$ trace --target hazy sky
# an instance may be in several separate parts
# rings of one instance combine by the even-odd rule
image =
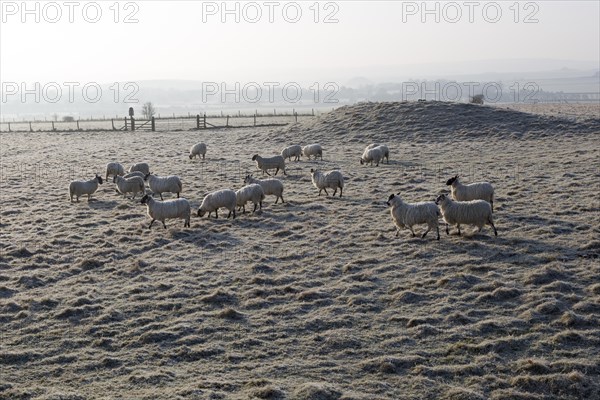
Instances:
[[[478,2],[471,8],[464,2],[428,2],[427,7],[435,13],[423,15],[422,2],[364,1],[309,2],[227,2],[227,7],[233,10],[237,7],[240,22],[235,23],[236,13],[223,15],[223,2],[179,1],[150,1],[118,2],[119,14],[115,14],[114,1],[81,2],[72,10],[62,2],[27,2],[32,11],[37,3],[40,22],[35,21],[36,13],[23,15],[22,2],[2,1],[2,23],[0,27],[0,80],[14,82],[53,81],[104,82],[158,79],[177,79],[227,81],[295,79],[300,80],[322,74],[333,76],[369,75],[382,67],[395,67],[413,76],[424,70],[421,64],[434,65],[433,72],[442,75],[453,67],[440,63],[458,63],[476,60],[523,59],[548,59],[583,61],[587,63],[573,65],[598,66],[600,58],[600,6],[598,1],[548,1],[520,2],[516,8],[513,1]],[[131,13],[138,23],[123,23],[124,18]],[[95,19],[98,6],[102,13],[97,23],[86,22]],[[514,65],[514,70],[529,69],[528,64]],[[302,14],[297,23],[287,22],[295,19],[298,8]],[[61,19],[53,24],[47,20],[57,19],[57,9],[61,12]],[[327,15],[339,22],[323,23]],[[263,14],[257,23],[250,22],[258,18],[257,9]],[[74,22],[69,22],[69,11],[73,11]],[[269,23],[269,10],[275,21]],[[317,7],[319,21],[315,23]]]

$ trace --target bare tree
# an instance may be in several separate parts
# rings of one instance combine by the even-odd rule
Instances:
[[[146,119],[150,119],[151,117],[155,115],[156,111],[152,103],[150,102],[148,102],[144,104],[142,108],[142,114]]]

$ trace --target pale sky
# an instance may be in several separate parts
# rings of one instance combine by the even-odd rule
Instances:
[[[518,16],[513,1],[476,2],[470,23],[468,2],[428,2],[427,6],[434,11],[437,4],[440,22],[435,22],[435,14],[422,15],[422,2],[364,1],[319,2],[319,22],[315,23],[315,1],[297,2],[278,1],[273,13],[274,23],[269,22],[269,2],[226,2],[232,10],[237,5],[241,22],[235,23],[235,15],[222,15],[223,2],[179,1],[151,1],[119,2],[119,22],[115,24],[115,1],[79,2],[73,13],[74,23],[69,22],[69,9],[62,0],[49,5],[44,2],[27,2],[32,11],[37,3],[40,22],[35,21],[35,14],[23,15],[21,1],[2,1],[2,22],[0,29],[0,80],[14,82],[106,82],[163,79],[238,81],[318,78],[321,74],[332,76],[360,75],[367,76],[380,68],[391,67],[417,74],[423,65],[438,66],[440,76],[450,68],[449,64],[483,60],[528,59],[572,60],[574,66],[598,66],[600,62],[600,1],[550,1],[518,2]],[[83,7],[87,6],[87,18],[94,19],[96,3],[103,12],[98,23],[84,21]],[[298,8],[303,12],[298,23],[287,22],[284,18],[293,19]],[[132,12],[138,23],[123,23],[123,19]],[[323,23],[323,18],[332,13],[338,23]],[[56,24],[44,20],[56,17],[57,8],[63,15]],[[256,10],[262,11],[262,18],[255,24],[246,20],[256,18]],[[528,16],[539,22],[523,23]],[[203,14],[203,10],[216,11],[215,15]],[[523,63],[513,69],[529,69]],[[497,8],[503,14],[497,18]]]

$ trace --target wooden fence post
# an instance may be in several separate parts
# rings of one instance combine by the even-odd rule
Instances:
[[[204,119],[203,123],[204,125],[204,129],[208,128],[207,127],[206,117],[206,113],[204,113]]]
[[[256,126],[256,114],[254,114],[254,126]]]
[[[79,121],[78,119],[77,122],[77,130],[80,130]]]
[[[55,131],[54,121],[52,121],[52,130]]]
[[[295,122],[298,122],[298,115],[295,111],[294,113],[295,118]]]
[[[33,132],[32,125],[31,121],[30,123],[29,121],[30,132]]]
[[[11,132],[10,122],[8,122],[8,132]]]
[[[130,117],[131,126],[131,130],[132,132],[135,131],[135,120],[133,116]]]
[[[111,119],[112,129],[113,131],[116,130],[114,125],[114,121],[115,120]]]
[[[153,115],[151,118],[151,129],[154,133],[155,129],[155,118]]]
[[[124,130],[126,131],[128,130],[128,126],[127,117],[125,117],[124,120]]]
[[[197,114],[196,119],[196,127],[198,131],[200,128],[200,116],[201,115]]]
[[[227,127],[229,127],[229,115],[227,115],[226,126]]]

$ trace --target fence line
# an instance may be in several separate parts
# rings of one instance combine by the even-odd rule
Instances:
[[[70,121],[47,121],[43,120],[0,122],[0,132],[53,132],[76,131],[140,131],[191,130],[273,126],[281,126],[296,122],[300,118],[315,117],[315,109],[308,113],[299,113],[294,110],[290,113],[273,110],[273,114],[256,113],[250,114],[244,114],[240,111],[236,114],[219,114],[213,115],[201,114],[182,116],[164,117],[160,116],[137,120],[133,117],[126,117],[106,119],[85,119]]]

